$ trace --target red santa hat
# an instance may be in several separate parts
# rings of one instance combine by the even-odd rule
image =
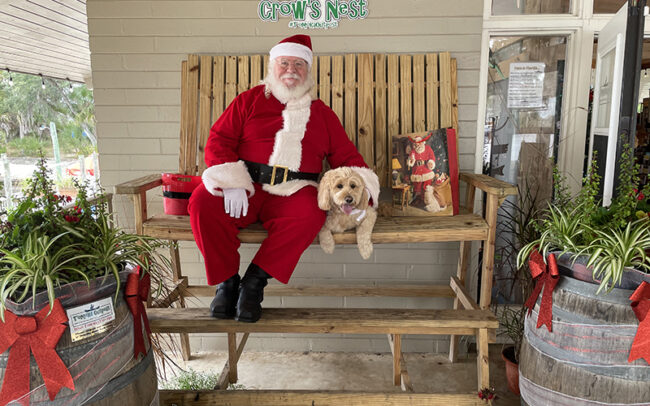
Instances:
[[[270,59],[272,60],[281,56],[290,56],[302,58],[311,66],[313,58],[311,40],[308,35],[299,34],[286,38],[281,41],[270,50]]]
[[[416,143],[426,142],[432,135],[432,134],[430,131],[426,136],[426,137],[419,135],[414,138],[413,138],[409,136],[408,138],[409,138],[411,142]]]

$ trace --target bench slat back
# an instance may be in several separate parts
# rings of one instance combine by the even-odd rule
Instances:
[[[374,54],[368,53],[315,56],[312,67],[314,82],[313,96],[319,98],[334,110],[344,126],[347,133],[366,161],[378,174],[383,186],[389,185],[391,149],[391,137],[400,134],[424,131],[446,127],[458,128],[456,60],[447,52],[420,54]],[[259,84],[268,71],[269,55],[203,55],[189,54],[181,69],[181,116],[179,172],[190,175],[201,174],[205,168],[203,153],[211,126],[237,95]]]

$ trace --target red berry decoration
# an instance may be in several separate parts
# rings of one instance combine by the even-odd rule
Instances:
[[[493,388],[482,388],[478,393],[479,398],[487,403],[492,404],[492,400],[496,399],[495,389]]]

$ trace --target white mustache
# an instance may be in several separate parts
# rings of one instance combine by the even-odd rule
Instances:
[[[286,73],[281,76],[281,79],[300,79],[300,76],[296,74],[292,73]]]

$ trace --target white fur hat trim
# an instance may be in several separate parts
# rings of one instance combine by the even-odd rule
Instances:
[[[280,43],[271,48],[270,53],[270,59],[272,60],[278,57],[283,56],[289,56],[298,57],[304,59],[310,66],[312,65],[313,55],[311,50],[306,46],[296,43],[290,43],[286,42],[284,43]]]

